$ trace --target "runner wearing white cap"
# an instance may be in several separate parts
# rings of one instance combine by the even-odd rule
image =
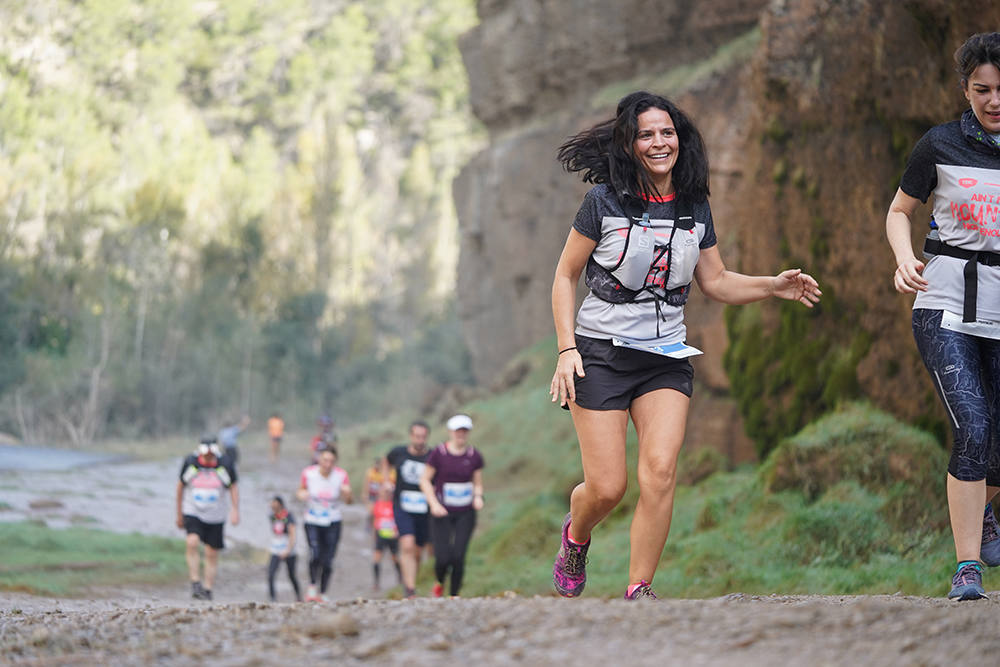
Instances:
[[[431,515],[430,523],[432,544],[434,549],[436,582],[431,593],[435,597],[443,596],[445,577],[451,572],[450,596],[458,596],[462,584],[467,548],[475,527],[477,512],[484,504],[482,472],[484,461],[480,452],[468,444],[468,436],[473,424],[469,415],[459,414],[448,419],[449,439],[434,449],[428,457],[420,479],[420,487],[426,497]]]

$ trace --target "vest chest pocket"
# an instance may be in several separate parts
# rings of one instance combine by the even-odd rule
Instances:
[[[698,244],[698,235],[692,231],[678,230],[673,240],[669,258],[670,265],[668,281],[664,288],[668,290],[687,285],[692,281],[694,272],[700,255],[700,250]]]

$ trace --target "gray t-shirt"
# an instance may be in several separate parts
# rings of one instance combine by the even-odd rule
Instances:
[[[924,202],[933,193],[933,215],[938,226],[941,241],[953,246],[975,251],[1000,252],[1000,150],[983,130],[972,112],[968,109],[961,119],[932,128],[915,145],[903,175],[900,186],[903,192]],[[963,313],[965,259],[936,255],[927,262],[923,275],[928,281],[928,291],[917,293],[913,308],[945,310],[959,315]],[[1000,267],[979,265],[977,271],[978,282],[977,315],[980,319],[1000,320]]]
[[[682,306],[671,306],[661,301],[658,314],[657,304],[651,301],[616,304],[604,301],[591,292],[585,299],[577,315],[576,334],[598,339],[621,338],[653,345],[683,341],[686,336]],[[715,246],[717,242],[709,203],[705,201],[693,205],[692,214],[696,225],[690,230],[678,229],[674,235],[671,248],[650,266],[645,285],[660,293],[691,283],[701,250]],[[609,268],[614,267],[624,249],[629,227],[628,218],[613,190],[607,185],[599,185],[588,191],[572,226],[580,233],[598,243],[592,256],[600,265]],[[654,257],[658,256],[670,239],[676,217],[673,197],[666,201],[649,201],[647,210],[656,239]]]

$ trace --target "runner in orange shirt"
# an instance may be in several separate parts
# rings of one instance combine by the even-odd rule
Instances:
[[[268,420],[267,425],[270,438],[270,459],[272,463],[276,462],[283,437],[285,426],[285,422],[278,413],[274,413]]]

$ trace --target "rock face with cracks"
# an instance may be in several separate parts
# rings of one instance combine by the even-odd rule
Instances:
[[[775,405],[774,415],[750,415],[750,434],[770,447],[776,434],[790,434],[842,398],[866,397],[882,408],[944,435],[945,422],[910,338],[908,309],[912,301],[892,291],[893,258],[884,237],[884,216],[911,147],[928,127],[955,118],[965,104],[952,69],[952,52],[971,34],[1000,26],[1000,7],[969,1],[914,0],[901,3],[847,0],[685,2],[551,3],[538,0],[481,0],[479,25],[460,44],[469,72],[473,110],[490,131],[490,145],[467,165],[454,186],[462,240],[458,296],[465,336],[479,380],[488,384],[515,352],[553,332],[549,296],[553,270],[582,195],[589,186],[562,172],[555,160],[556,148],[570,135],[610,115],[620,94],[642,88],[667,95],[687,111],[704,133],[711,160],[712,206],[726,266],[751,274],[769,274],[799,265],[820,278],[827,303],[805,326],[804,339],[816,338],[824,353],[797,368],[783,367],[782,350],[769,351],[757,386],[739,373],[741,359],[722,365],[730,340],[746,331],[723,322],[723,308],[694,293],[688,308],[689,341],[707,353],[694,361],[698,386],[689,419],[688,443],[717,447],[737,460],[754,456],[742,422],[753,396],[740,396],[740,386]],[[757,326],[773,338],[784,328],[775,303],[766,303]],[[827,393],[796,378],[821,368],[835,376]],[[914,227],[915,245],[923,235],[930,208],[919,212]]]

